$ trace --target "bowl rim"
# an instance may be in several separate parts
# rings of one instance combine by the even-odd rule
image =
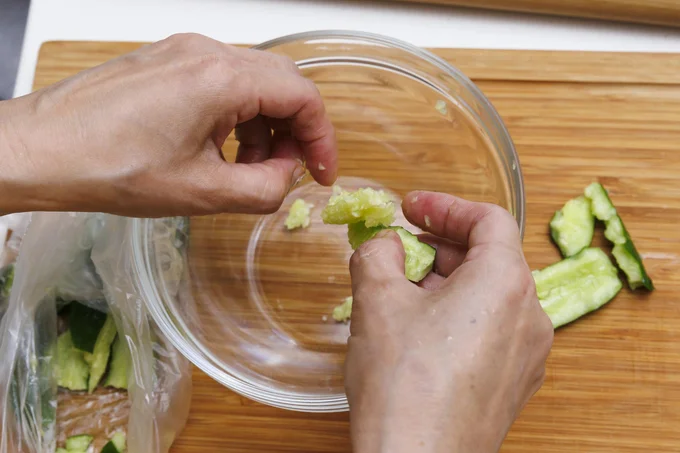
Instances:
[[[304,394],[271,388],[253,382],[236,371],[225,368],[223,363],[216,364],[210,353],[193,336],[182,320],[168,311],[163,299],[168,297],[154,280],[154,265],[147,252],[150,248],[150,233],[154,219],[133,219],[131,226],[133,265],[140,280],[140,289],[150,313],[162,332],[187,359],[212,378],[238,394],[258,402],[278,408],[296,411],[317,413],[342,412],[350,410],[345,393],[334,395],[322,395]],[[391,37],[366,32],[346,30],[319,30],[286,35],[255,45],[253,49],[267,51],[282,45],[313,40],[343,39],[371,43],[406,52],[434,66],[450,76],[472,95],[491,120],[502,140],[504,149],[511,155],[503,157],[517,163],[517,168],[513,167],[510,176],[516,189],[514,195],[514,216],[518,223],[520,234],[523,239],[525,222],[525,197],[523,177],[516,149],[507,129],[498,112],[474,82],[453,66],[430,51]],[[178,321],[182,325],[183,333],[177,326]]]

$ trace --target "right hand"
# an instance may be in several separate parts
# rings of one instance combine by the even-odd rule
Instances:
[[[546,360],[553,340],[553,327],[538,301],[532,276],[523,255],[518,227],[513,217],[499,206],[469,202],[449,195],[427,192],[413,192],[403,201],[403,212],[410,222],[431,234],[425,240],[438,247],[434,271],[418,287],[404,277],[404,251],[399,238],[394,232],[387,230],[357,249],[350,263],[354,300],[346,370],[346,386],[351,412],[352,439],[355,453],[470,452],[480,453],[497,451],[511,425],[526,403],[544,382]]]
[[[334,131],[315,84],[303,77],[292,60],[272,53],[233,47],[198,34],[176,35],[78,74],[25,97],[0,103],[0,213],[49,210],[99,211],[130,216],[149,217],[227,212],[270,213],[277,210],[290,189],[304,173],[303,160],[318,183],[330,186],[336,178],[337,150]],[[225,162],[219,150],[234,128],[240,144],[236,162]]]

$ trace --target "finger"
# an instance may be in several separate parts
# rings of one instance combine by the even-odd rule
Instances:
[[[445,277],[431,271],[426,277],[416,284],[420,287],[427,290],[436,290],[446,281]]]
[[[263,214],[269,214],[277,211],[293,185],[305,174],[305,169],[296,157],[296,149],[287,148],[279,150],[279,156],[270,158],[262,162],[249,164],[239,163],[228,163],[221,160],[216,153],[206,153],[205,156],[215,156],[206,159],[205,163],[196,171],[207,176],[206,187],[202,194],[202,199],[206,205],[205,212],[225,212]]]
[[[335,181],[337,172],[337,146],[335,138],[335,131],[326,112],[320,93],[311,81],[296,74],[281,70],[255,71],[239,76],[235,83],[225,87],[225,92],[215,101],[229,105],[239,105],[238,123],[251,119],[258,114],[279,119],[290,119],[290,127],[292,135],[299,143],[308,165],[310,172],[316,181],[323,185],[330,185]]]
[[[463,262],[467,253],[467,248],[459,244],[454,243],[445,239],[429,234],[422,234],[418,236],[419,241],[426,243],[434,247],[436,250],[435,260],[433,266],[433,272],[443,277],[447,277],[457,269]]]
[[[265,121],[263,117],[258,115],[254,118],[241,124],[236,127],[236,139],[239,143],[236,159],[236,162],[243,163],[252,163],[261,162],[270,157],[271,150],[272,134],[271,130]]]
[[[521,250],[521,243],[518,226],[514,218],[504,209],[496,205],[485,203],[472,202],[454,196],[441,193],[418,191],[407,194],[402,203],[402,207],[405,217],[413,224],[428,232],[460,244],[469,248],[479,245],[491,243],[503,244],[517,250]]]

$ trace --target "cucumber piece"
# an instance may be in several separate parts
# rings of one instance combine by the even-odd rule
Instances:
[[[366,227],[365,222],[356,222],[358,223],[348,224],[348,240],[352,249],[355,250],[362,244],[367,241],[373,238],[377,233],[386,228],[383,226]]]
[[[534,271],[533,275],[540,304],[550,318],[554,328],[567,324],[590,312],[596,310],[614,298],[621,288],[622,284],[617,275],[618,271],[604,252],[597,248],[588,248],[572,257],[566,258],[541,270]]]
[[[591,202],[591,207],[593,215],[600,221],[606,221],[617,214],[616,210],[604,187],[599,183],[594,182],[590,184],[584,191],[585,195]]]
[[[395,205],[390,196],[381,190],[375,190],[371,188],[362,188],[352,192],[342,190],[336,187],[321,215],[323,222],[327,224],[350,224],[363,221],[367,227],[372,227],[382,225],[387,226],[394,222],[395,218]]]
[[[419,241],[417,237],[403,228],[399,227],[393,227],[401,239],[405,252],[405,275],[410,281],[417,282],[421,281],[432,270],[436,253],[436,249],[429,245]]]
[[[617,214],[609,219],[605,223],[605,230],[604,234],[607,239],[614,244],[625,244],[629,240],[627,232],[620,217]]]
[[[0,270],[0,300],[7,300],[9,297],[11,288],[13,284],[14,274],[14,266],[15,265],[11,264]]]
[[[86,452],[88,448],[92,442],[93,438],[92,436],[85,434],[81,434],[83,435],[78,435],[67,438],[66,443],[66,450],[70,453],[82,452],[82,453]]]
[[[644,288],[650,291],[654,290],[653,282],[647,273],[642,260],[622,220],[618,214],[606,191],[600,183],[593,183],[585,189],[586,196],[590,198],[593,209],[593,214],[600,220],[605,222],[605,236],[614,246],[612,252],[618,266],[626,276],[630,290]]]
[[[57,357],[54,372],[58,386],[75,391],[87,390],[88,386],[89,367],[83,358],[83,352],[74,347],[72,339],[71,331],[67,331],[57,338]]]
[[[632,241],[628,240],[623,244],[616,244],[613,248],[612,253],[616,260],[618,267],[625,273],[630,289],[633,290],[642,287],[650,291],[654,290],[654,286],[644,267],[642,260]]]
[[[101,451],[101,453],[124,453],[126,449],[126,435],[122,432],[118,432],[113,436],[109,442],[105,445]]]
[[[333,309],[332,316],[335,321],[340,322],[346,322],[350,319],[352,311],[353,297],[349,297],[345,298],[344,302]]]
[[[380,226],[368,227],[362,222],[348,225],[348,239],[352,248],[355,249],[368,240],[372,238],[380,231],[386,228],[394,230],[399,236],[405,251],[405,274],[408,279],[414,282],[418,282],[424,278],[432,269],[436,253],[436,249],[429,245],[419,241],[417,237],[402,227],[386,227]]]
[[[117,334],[115,323],[112,316],[108,315],[104,325],[100,331],[96,341],[92,355],[92,361],[90,367],[90,374],[88,388],[88,392],[92,393],[99,383],[105,372],[109,359],[111,350],[111,346]]]
[[[591,203],[586,197],[582,196],[577,198],[570,200],[564,205],[562,209],[558,210],[550,221],[550,229],[552,238],[559,248],[564,257],[573,256],[591,244],[594,232],[594,218],[591,212]]]
[[[131,365],[131,358],[128,346],[121,336],[119,334],[112,346],[112,356],[108,374],[105,380],[104,385],[108,387],[112,387],[120,389],[128,389],[128,376]]]
[[[63,448],[57,448],[55,453],[69,453],[68,450],[67,450]]]
[[[77,302],[71,303],[71,309],[69,317],[69,324],[73,340],[75,347],[85,352],[92,353],[99,334],[107,319],[107,314],[99,311]]]
[[[114,445],[118,451],[119,453],[123,453],[126,449],[126,434],[123,432],[116,432],[111,439],[111,441]]]
[[[310,224],[311,221],[310,216],[311,209],[314,205],[304,201],[304,199],[296,199],[292,204],[290,208],[289,213],[284,223],[287,229],[291,230],[299,228],[307,228]]]

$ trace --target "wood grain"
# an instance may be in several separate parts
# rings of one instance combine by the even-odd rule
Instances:
[[[631,293],[627,288],[602,309],[558,331],[548,364],[546,383],[515,423],[504,445],[503,452],[680,452],[680,315],[680,231],[677,226],[680,208],[680,78],[676,68],[680,67],[679,55],[480,51],[441,49],[436,51],[470,75],[495,105],[512,134],[521,159],[527,197],[527,221],[524,247],[529,264],[536,269],[559,259],[547,236],[547,224],[553,212],[597,178],[607,186],[643,256],[658,290],[649,295]],[[210,451],[221,452],[349,452],[347,414],[318,415],[294,413],[263,406],[233,394],[196,369],[191,413],[187,428],[177,440],[172,452]],[[134,43],[71,43],[46,43],[41,52],[34,87],[39,88],[137,47]],[[426,127],[422,129],[423,143],[437,143]],[[605,245],[599,232],[595,243]]]
[[[499,10],[535,13],[575,17],[589,18],[648,24],[663,25],[676,27],[680,25],[680,2],[673,0],[536,0],[398,0],[404,2],[450,5]]]

